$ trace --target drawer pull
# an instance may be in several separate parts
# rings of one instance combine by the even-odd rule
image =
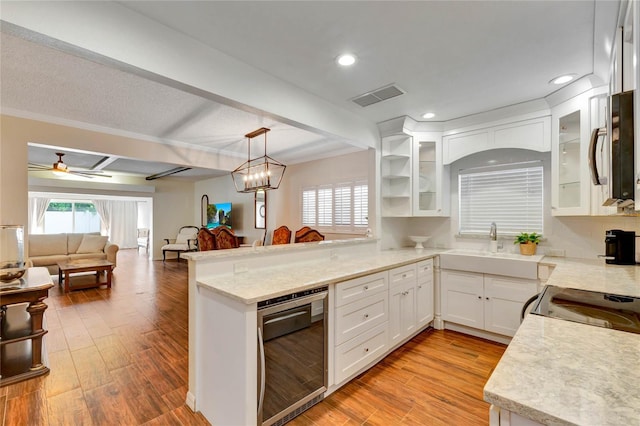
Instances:
[[[368,319],[369,318],[369,314],[364,314],[364,319]]]
[[[367,291],[369,287],[365,285],[363,288],[364,291]]]
[[[364,352],[368,352],[369,350],[369,348],[365,348],[364,351]]]

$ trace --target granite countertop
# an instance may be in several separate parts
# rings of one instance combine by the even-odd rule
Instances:
[[[296,263],[295,269],[289,265],[272,267],[233,274],[216,275],[209,278],[202,278],[198,280],[198,285],[207,288],[231,298],[247,304],[252,304],[268,299],[324,285],[328,285],[388,269],[405,265],[433,257],[439,254],[442,250],[407,248],[409,249],[382,251],[371,255],[338,257],[337,259],[304,262]]]
[[[640,425],[640,394],[636,391],[640,380],[640,335],[636,334],[535,315],[528,315],[521,325],[484,389],[484,400],[495,405],[547,425]],[[554,265],[554,270],[546,284],[635,296],[640,296],[640,267],[632,266],[606,265],[603,261],[555,258],[544,258],[541,264]]]

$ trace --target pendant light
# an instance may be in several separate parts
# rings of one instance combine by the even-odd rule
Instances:
[[[245,135],[248,139],[248,161],[237,168],[231,173],[237,192],[247,193],[256,192],[260,190],[269,190],[278,188],[283,177],[286,166],[267,155],[267,139],[266,134],[271,130],[263,127]],[[264,155],[251,160],[251,139],[264,134]]]

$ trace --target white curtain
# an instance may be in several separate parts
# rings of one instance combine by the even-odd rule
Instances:
[[[108,232],[110,242],[118,245],[121,249],[130,248],[137,248],[137,223],[138,209],[136,201],[104,200],[93,200],[96,210],[100,216]]]
[[[28,226],[28,234],[36,234],[44,232],[43,225],[43,221],[45,213],[50,202],[50,198],[36,197],[29,197],[28,202],[29,215],[28,218],[29,221]]]

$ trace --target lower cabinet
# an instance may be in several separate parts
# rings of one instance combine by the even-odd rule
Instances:
[[[416,307],[417,327],[421,328],[431,322],[434,318],[434,282],[433,259],[428,259],[417,264],[417,282],[415,295],[416,301]]]
[[[390,280],[389,295],[389,310],[390,316],[389,325],[391,346],[395,346],[401,342],[415,331],[416,327],[416,289],[417,269],[415,264],[412,265],[396,268],[389,271]]]
[[[334,359],[334,380],[336,384],[342,383],[377,361],[397,346],[403,343],[419,330],[426,327],[434,318],[433,258],[423,261],[336,284],[335,298]]]
[[[519,327],[521,310],[525,302],[532,296],[537,293],[538,281],[533,280],[459,271],[441,270],[441,279],[442,317],[446,321],[507,336],[513,336]]]

